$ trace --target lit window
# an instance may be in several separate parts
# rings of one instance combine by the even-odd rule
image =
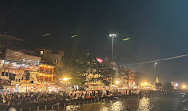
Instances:
[[[55,62],[57,63],[58,61],[56,58]]]
[[[44,51],[42,49],[40,52],[40,55],[43,55],[44,53]]]

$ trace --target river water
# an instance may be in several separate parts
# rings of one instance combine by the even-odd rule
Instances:
[[[113,100],[105,102],[94,103],[77,106],[71,105],[67,106],[66,109],[60,110],[63,111],[188,111],[188,100],[187,98],[183,98],[179,96],[175,95],[177,96],[165,96],[151,97],[133,98],[123,99]]]

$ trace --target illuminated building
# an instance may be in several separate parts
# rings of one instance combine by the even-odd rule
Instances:
[[[40,64],[39,66],[39,70],[37,75],[36,75],[38,83],[40,82],[42,83],[55,84],[53,83],[55,74],[54,73],[54,66],[47,64]]]
[[[4,62],[6,62],[6,65],[9,63],[4,60],[6,51],[8,48],[12,48],[12,47],[16,48],[19,42],[24,40],[21,39],[10,35],[4,34],[0,34],[0,87],[4,88],[4,89],[13,87],[11,85],[11,79],[14,79],[15,75],[11,72],[8,70],[3,69],[4,65],[5,65]],[[5,72],[6,71],[8,72]]]
[[[8,49],[7,48],[4,59],[2,60],[1,61],[0,77],[0,81],[4,88],[8,88],[12,91],[26,92],[27,91],[39,91],[38,88],[41,91],[47,91],[47,88],[45,87],[49,87],[50,84],[55,84],[54,81],[54,76],[57,77],[54,72],[54,65],[44,64],[39,63],[41,59],[41,57],[30,55],[29,55],[22,51],[19,51]]]
[[[120,67],[119,70],[118,69],[120,75],[118,76],[120,76],[119,79],[120,77],[122,82],[123,81],[122,83],[121,81],[121,85],[122,87],[133,88],[135,87],[135,72],[130,69],[131,68]]]
[[[105,79],[103,76],[99,73],[103,71],[103,69],[90,69],[90,68],[86,71],[87,72],[81,75],[86,78],[85,83],[84,85],[88,86],[88,89],[91,90],[101,90],[106,88],[106,86],[107,85],[103,84],[102,80],[108,81],[110,79],[106,77]],[[99,58],[96,58],[96,61],[93,62],[93,64],[97,64],[95,63],[97,62],[101,64],[103,64],[103,59]],[[77,59],[77,62],[83,62],[81,61]],[[89,53],[85,53],[88,54],[89,56]]]
[[[23,84],[34,83],[32,82],[34,81],[29,79],[35,76],[32,75],[33,72],[37,72],[38,70],[38,66],[41,59],[41,58],[36,56],[25,54],[24,52],[8,49],[7,49],[5,53],[5,57],[1,61],[2,66],[0,70],[0,78],[2,82],[1,83],[5,89],[8,88],[12,90],[14,89],[15,91],[15,85],[18,84]],[[26,71],[28,75],[26,77]],[[18,88],[17,90],[19,90]]]
[[[10,92],[14,92],[14,91],[18,92],[37,91],[46,91],[51,90],[53,86],[48,86],[51,84],[55,84],[54,81],[54,77],[57,78],[56,74],[54,72],[55,65],[45,64],[39,64],[41,61],[41,56],[37,55],[38,54],[34,51],[17,48],[15,44],[16,43],[18,43],[14,41],[22,41],[24,40],[5,34],[0,34],[0,86],[4,88],[4,90],[9,90]],[[59,55],[53,54],[52,55],[47,57],[54,58],[55,58],[53,62],[50,64],[58,64],[60,59]],[[41,52],[42,55],[46,54],[44,53],[46,52]]]
[[[100,80],[97,79],[102,76],[100,74],[88,73],[87,73],[82,76],[86,76],[85,85],[88,86],[89,89],[92,90],[102,90],[104,85]]]
[[[54,66],[56,70],[55,71],[57,72],[55,72],[57,75],[57,77],[60,77],[58,76],[62,73],[58,72],[63,66],[63,61],[62,63],[64,56],[64,51],[59,51],[53,50],[42,48],[36,48],[35,51],[37,54],[37,55],[41,57],[41,63],[53,65],[53,68]],[[56,82],[57,84],[59,83],[58,78],[53,82]]]

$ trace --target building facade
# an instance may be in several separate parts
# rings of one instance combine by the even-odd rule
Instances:
[[[136,84],[135,83],[135,72],[131,70],[133,69],[128,68],[120,67],[118,71],[119,72],[120,84],[118,84],[122,87],[127,88],[135,88]]]
[[[35,51],[39,56],[40,54],[41,60],[41,62],[44,63],[48,64],[57,65],[63,60],[64,56],[64,51],[58,51],[49,49],[41,48],[36,48]]]
[[[41,59],[41,57],[25,54],[25,53],[21,51],[17,51],[9,49],[7,49],[5,54],[5,58],[1,60],[0,79],[1,83],[0,84],[5,88],[3,89],[8,89],[12,90],[10,92],[14,91],[17,92],[35,92],[48,91],[48,87],[52,87],[49,85],[54,85],[54,78],[58,77],[57,76],[54,72],[54,70],[55,66],[48,64],[42,64],[40,63]]]

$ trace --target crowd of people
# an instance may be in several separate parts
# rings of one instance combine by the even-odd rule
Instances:
[[[40,92],[34,93],[35,92],[19,93],[18,92],[12,93],[0,93],[0,107],[3,106],[8,108],[6,109],[15,108],[12,106],[19,105],[30,104],[35,105],[31,103],[44,103],[48,102],[51,104],[50,102],[56,103],[59,101],[64,100],[62,101],[71,100],[75,100],[73,99],[79,100],[91,98],[97,98],[114,97],[118,97],[128,95],[140,94],[151,93],[152,91],[147,92],[147,91],[131,90],[114,91],[102,90],[92,90],[88,91],[84,90],[74,90],[70,91],[59,91],[58,93],[52,92],[48,93],[44,92],[45,93]],[[10,110],[6,110],[4,111],[8,111]],[[12,110],[15,111],[17,110]]]
[[[0,94],[0,105],[15,104],[31,103],[43,102],[44,101],[54,100],[58,99],[58,94],[56,93],[51,94],[43,93],[13,93],[11,94]]]
[[[61,91],[58,93],[52,93],[54,92],[48,93],[34,93],[30,92],[26,93],[13,93],[9,94],[5,93],[1,94],[0,92],[0,106],[3,105],[7,105],[11,104],[14,105],[19,104],[36,103],[44,102],[48,101],[65,100],[81,99],[92,98],[115,96],[124,95],[129,93],[125,92],[119,92],[115,91],[113,92],[106,90],[92,90],[88,91],[84,90],[74,90],[72,91]]]

